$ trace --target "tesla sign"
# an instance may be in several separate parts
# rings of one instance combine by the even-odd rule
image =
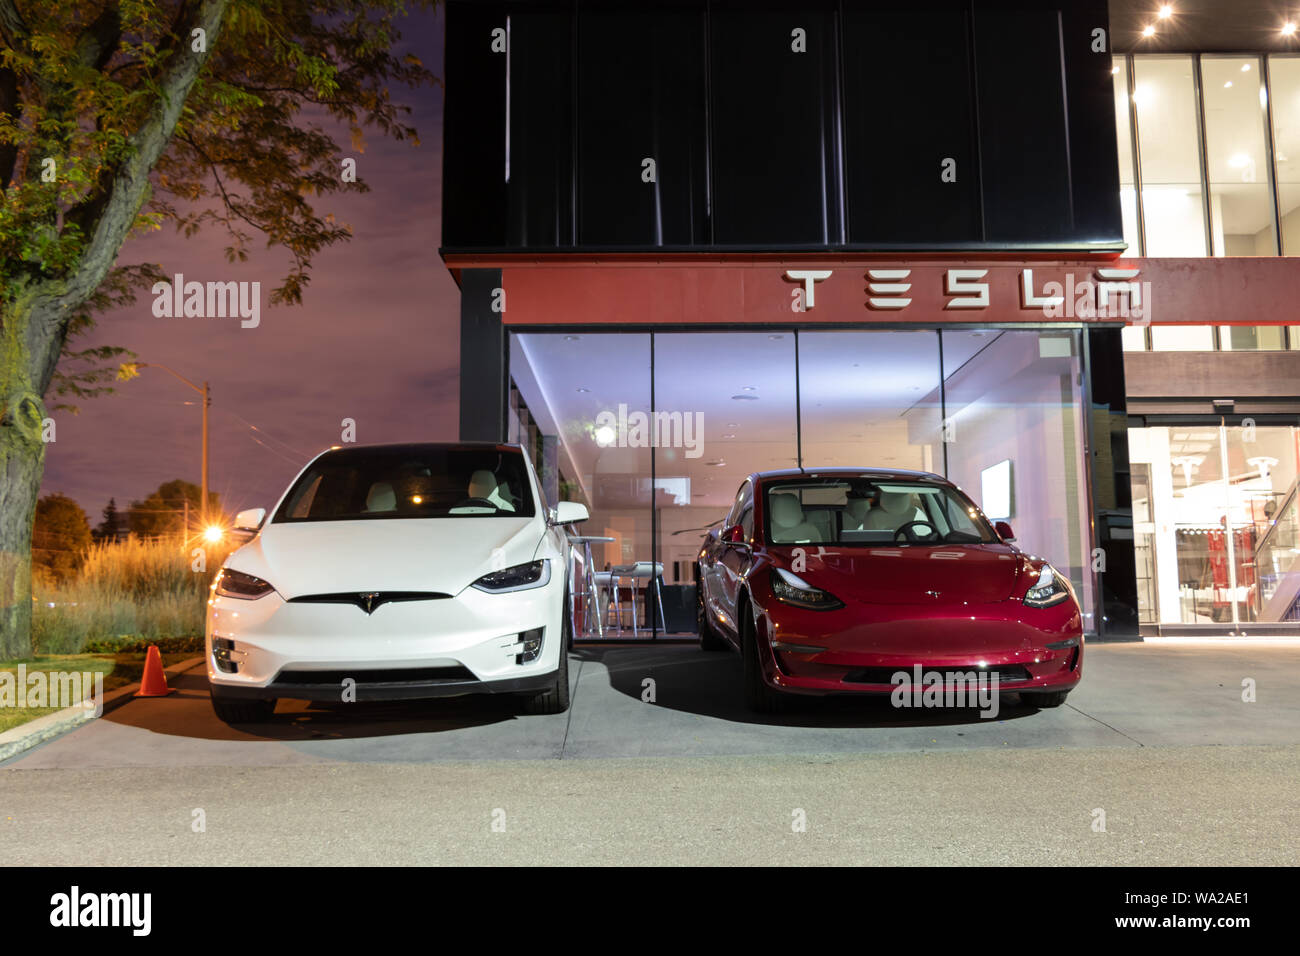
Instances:
[[[1019,268],[1015,289],[996,288],[998,277],[1005,281],[1009,276],[994,276],[991,268],[948,268],[940,270],[891,267],[865,270],[865,308],[880,312],[902,312],[913,305],[919,283],[925,280],[940,283],[944,311],[977,311],[989,309],[995,295],[1015,296],[1021,311],[1034,311],[1049,319],[1124,320],[1136,324],[1149,323],[1151,299],[1150,284],[1139,280],[1140,269],[1098,268],[1081,273],[1036,277],[1034,267]],[[816,287],[833,277],[834,270],[786,269],[784,277],[801,285],[792,294],[792,311],[807,312],[816,308]]]

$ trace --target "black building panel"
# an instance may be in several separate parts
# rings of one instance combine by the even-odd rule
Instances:
[[[1030,243],[1052,237],[1075,238],[1061,24],[1058,9],[1027,2],[1017,5],[1004,0],[996,6],[981,3],[974,11],[974,28],[981,174],[985,240],[994,244]]]
[[[979,161],[973,91],[968,0],[919,0],[903,8],[885,10],[846,5],[844,13],[845,136],[848,177],[848,232],[851,243],[876,247],[979,243],[981,236]]]
[[[580,5],[577,22],[577,115],[583,118],[576,131],[579,247],[703,246],[709,243],[705,106],[705,4],[701,2],[669,4],[658,10],[624,10],[600,3]]]
[[[714,243],[723,246],[823,246],[842,243],[842,192],[840,180],[836,4],[829,2],[713,2],[710,17],[710,101]]]
[[[574,244],[572,61],[572,9],[570,4],[509,4],[509,138],[505,146],[508,165],[508,212],[507,245],[513,248],[564,248]]]
[[[637,4],[597,0],[448,0],[443,247],[449,251],[526,250],[957,250],[1013,248],[1056,251],[1123,248],[1110,65],[1106,0],[811,0],[659,0]],[[492,30],[509,29],[508,52],[492,51]]]
[[[445,247],[501,247],[506,239],[507,200],[505,170],[506,112],[506,54],[493,51],[493,31],[506,27],[505,3],[449,3],[446,14],[445,90],[443,133],[442,240]]]
[[[1074,234],[1079,241],[1105,243],[1122,234],[1118,210],[1119,177],[1112,68],[1112,50],[1107,26],[1108,10],[1106,0],[1093,0],[1062,6],[1062,34],[1065,58],[1066,96],[1069,119],[1070,168],[1073,190]],[[1099,47],[1095,33],[1102,30],[1103,45]]]

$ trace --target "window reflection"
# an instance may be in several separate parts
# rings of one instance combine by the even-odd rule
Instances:
[[[1138,116],[1143,213],[1146,230],[1146,255],[1156,257],[1197,257],[1207,255],[1203,196],[1201,182],[1197,108],[1191,57],[1137,57],[1134,64],[1135,84],[1132,97]]]
[[[1206,57],[1201,59],[1201,80],[1205,101],[1205,153],[1210,186],[1210,231],[1216,256],[1277,256],[1277,236],[1273,229],[1273,199],[1268,187],[1268,151],[1264,137],[1266,101],[1258,57]]]
[[[1268,60],[1274,143],[1274,154],[1279,210],[1282,254],[1290,256],[1300,255],[1300,56],[1271,56]]]

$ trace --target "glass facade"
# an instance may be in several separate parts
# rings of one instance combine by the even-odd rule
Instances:
[[[1297,511],[1297,475],[1300,471],[1300,429],[1295,427],[1221,424],[1158,426],[1129,429],[1140,622],[1146,624],[1248,624],[1300,620],[1300,515]]]
[[[1300,255],[1300,55],[1157,55],[1115,56],[1111,62],[1115,93],[1121,208],[1130,253],[1152,257],[1251,256]],[[1237,317],[1224,315],[1222,324],[1173,327],[1127,327],[1123,334],[1127,351],[1227,351],[1300,349],[1300,327],[1229,325]]]
[[[754,471],[817,466],[891,467],[944,473],[982,505],[985,489],[997,476],[999,518],[1011,522],[1021,548],[1048,558],[1074,584],[1085,610],[1085,628],[1093,630],[1094,591],[1084,436],[1080,332],[964,329],[805,331],[766,328],[759,331],[691,332],[511,333],[511,384],[537,433],[534,448],[555,448],[554,469],[561,479],[561,497],[586,503],[592,518],[580,530],[590,541],[592,566],[599,575],[623,576],[616,609],[609,576],[592,602],[600,612],[577,617],[583,637],[694,633],[694,563],[704,532],[724,518],[744,477]],[[639,609],[628,614],[634,589]]]

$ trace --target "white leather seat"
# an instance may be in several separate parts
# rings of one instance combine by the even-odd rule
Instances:
[[[869,530],[886,530],[893,531],[915,519],[916,509],[910,493],[882,491],[879,497],[879,505],[868,512],[864,527]]]
[[[772,540],[776,543],[811,543],[819,537],[815,527],[807,521],[801,504],[795,495],[787,493],[779,493],[771,496],[769,500],[771,511],[771,524]]]
[[[387,482],[377,482],[372,484],[367,494],[365,509],[365,513],[390,512],[396,510],[396,498],[394,490],[391,484]]]
[[[849,498],[843,513],[843,530],[848,531],[866,530],[868,526],[864,523],[872,507],[868,498]]]
[[[468,488],[468,496],[472,498],[479,498],[490,502],[501,510],[512,512],[516,510],[514,505],[508,497],[502,493],[502,488],[491,471],[484,469],[475,471],[471,477]]]

